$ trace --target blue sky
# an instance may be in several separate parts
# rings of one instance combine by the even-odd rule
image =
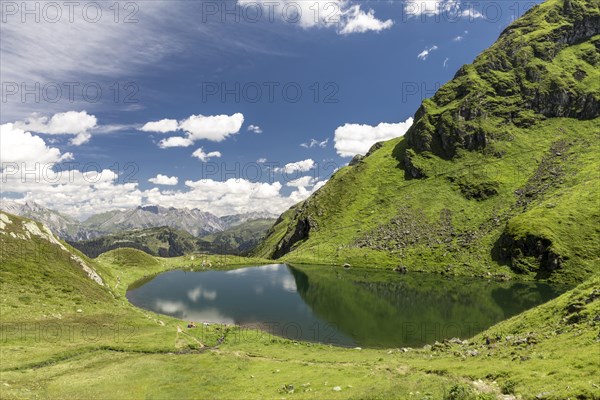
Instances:
[[[316,2],[283,0],[276,5],[271,19],[266,5],[246,0],[226,2],[145,1],[119,4],[119,14],[106,6],[97,21],[94,7],[75,9],[69,22],[68,10],[36,9],[39,23],[16,3],[7,8],[3,3],[1,54],[2,80],[2,197],[31,200],[81,218],[97,212],[151,203],[180,207],[198,207],[221,215],[263,209],[280,212],[320,187],[335,168],[345,165],[355,153],[363,153],[375,141],[403,135],[423,97],[430,97],[436,87],[451,79],[456,71],[495,41],[502,30],[532,2],[467,3],[426,1],[359,2],[342,0]],[[164,120],[162,126],[171,126],[171,132],[153,132],[158,126],[146,123]],[[162,148],[169,137],[186,146]],[[71,100],[65,86],[68,81],[76,85]],[[93,97],[98,87],[103,91],[96,101]],[[293,11],[299,9],[304,13],[296,20]],[[263,14],[252,22],[260,6]],[[36,169],[38,176],[23,174]],[[81,96],[85,85],[89,97]],[[281,16],[285,6],[289,18]],[[233,13],[220,14],[224,7]]]

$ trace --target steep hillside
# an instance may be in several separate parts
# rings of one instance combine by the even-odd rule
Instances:
[[[69,242],[69,244],[81,251],[88,256],[94,258],[108,251],[119,248],[132,248],[141,250],[153,256],[168,257],[175,257],[194,252],[200,251],[210,245],[206,242],[201,240],[184,231],[165,227],[153,228],[132,230],[105,236],[95,239],[85,241]]]
[[[4,321],[16,315],[26,315],[39,317],[38,313],[52,314],[73,313],[84,304],[103,304],[110,303],[112,296],[100,274],[105,278],[111,274],[61,241],[46,227],[38,222],[1,212],[0,217],[0,278],[3,300],[0,304],[0,309]]]
[[[433,98],[425,100],[415,115],[415,122],[405,137],[375,145],[365,157],[356,157],[351,165],[338,171],[323,188],[282,215],[254,255],[304,262],[364,265],[375,267],[407,266],[409,270],[425,270],[474,275],[497,275],[526,274],[532,277],[574,282],[599,270],[600,184],[599,174],[600,96],[600,3],[596,0],[548,0],[509,26],[494,45],[477,57],[473,64],[461,67],[453,80],[442,87]]]

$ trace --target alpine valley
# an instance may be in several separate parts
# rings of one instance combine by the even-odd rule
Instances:
[[[0,215],[0,300],[1,326],[0,399],[186,398],[197,399],[398,399],[434,400],[600,399],[600,0],[545,0],[508,26],[494,43],[420,106],[406,135],[375,144],[365,156],[356,156],[308,198],[279,216],[257,213],[219,217],[205,211],[148,205],[94,215],[82,222],[34,203],[3,200]],[[284,330],[272,331],[258,320],[257,314],[271,316]],[[485,324],[469,333],[455,331],[459,321]],[[300,324],[285,324],[292,313],[311,330],[294,336]],[[352,346],[331,345],[332,330]]]

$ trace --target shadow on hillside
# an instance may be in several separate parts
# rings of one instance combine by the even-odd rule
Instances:
[[[395,146],[392,152],[392,156],[399,162],[395,167],[404,171],[404,178],[407,180],[411,180],[415,178],[406,170],[405,161],[407,145],[407,140],[404,138]]]
[[[552,270],[544,268],[542,260],[536,260],[533,266],[531,262],[526,260],[527,258],[531,259],[536,257],[531,256],[515,260],[512,254],[516,250],[518,254],[522,254],[523,250],[519,248],[515,250],[510,248],[512,241],[505,231],[499,237],[495,242],[490,252],[493,261],[502,266],[507,266],[516,273],[523,274],[530,272],[535,272],[535,280],[542,280],[549,279],[554,271]]]

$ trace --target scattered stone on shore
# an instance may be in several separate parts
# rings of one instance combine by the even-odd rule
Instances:
[[[291,384],[284,384],[281,389],[281,391],[285,393],[292,394],[295,392],[295,389],[293,385]]]

